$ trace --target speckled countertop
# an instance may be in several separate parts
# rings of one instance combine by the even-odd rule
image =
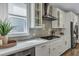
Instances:
[[[0,49],[0,56],[4,56],[8,55],[21,51],[29,49],[33,47],[35,47],[41,44],[50,42],[54,43],[53,42],[59,39],[63,39],[65,37],[63,36],[59,37],[61,38],[56,38],[51,40],[47,40],[40,38],[31,39],[29,40],[17,41],[17,45],[13,47],[2,49]]]
[[[22,41],[18,41],[16,46],[8,48],[2,49],[0,49],[0,56],[4,56],[8,55],[21,51],[34,47],[40,44],[48,42],[48,40],[46,40],[39,38],[34,38],[36,39]]]

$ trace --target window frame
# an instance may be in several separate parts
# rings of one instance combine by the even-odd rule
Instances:
[[[26,10],[27,9],[26,11],[27,15],[26,13],[27,16],[18,15],[14,14],[12,14],[8,12],[8,17],[9,19],[9,15],[13,17],[22,17],[23,19],[23,17],[26,18],[27,28],[24,28],[24,31],[24,32],[19,32],[9,33],[8,36],[11,37],[21,36],[25,36],[29,35],[29,31],[28,20],[29,19],[28,16],[28,11],[30,13],[28,8],[27,7],[29,7],[28,3],[27,5],[24,3],[26,6]],[[26,29],[28,30],[26,31],[25,31]],[[9,7],[9,4],[8,5]],[[9,10],[8,9],[8,11],[9,11]],[[26,19],[24,19],[24,20],[25,20]]]

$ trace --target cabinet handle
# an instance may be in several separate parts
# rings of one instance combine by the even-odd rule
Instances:
[[[65,46],[67,43],[67,41],[65,41]]]
[[[44,45],[40,47],[45,47],[47,45]]]
[[[50,54],[50,47],[49,49],[49,56]]]

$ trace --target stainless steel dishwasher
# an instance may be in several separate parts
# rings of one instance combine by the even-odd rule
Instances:
[[[35,47],[22,51],[9,55],[7,56],[35,56]]]

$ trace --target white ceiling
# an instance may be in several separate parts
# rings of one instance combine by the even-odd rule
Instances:
[[[79,3],[52,3],[53,6],[54,4],[54,6],[66,11],[72,11],[78,14],[79,14]]]

